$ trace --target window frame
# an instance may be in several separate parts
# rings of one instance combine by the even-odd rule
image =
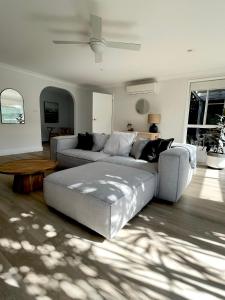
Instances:
[[[203,79],[191,80],[190,79],[187,83],[187,91],[186,98],[185,111],[184,118],[183,137],[183,143],[186,143],[187,137],[187,129],[190,128],[203,128],[207,129],[214,128],[217,126],[215,125],[206,125],[192,124],[188,124],[189,115],[190,103],[190,98],[192,90],[191,89],[191,84],[196,83],[211,81],[221,80],[225,80],[225,77],[223,76],[220,77],[206,78]],[[205,104],[205,109],[203,121],[204,121],[204,118],[206,118],[208,107],[208,96],[210,89],[204,89],[207,90],[207,109],[206,111],[206,106]]]

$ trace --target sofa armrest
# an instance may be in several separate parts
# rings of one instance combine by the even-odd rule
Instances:
[[[68,136],[61,136],[53,137],[50,142],[50,158],[53,160],[57,160],[57,152],[68,149],[72,149],[75,148],[78,142],[77,136],[75,135],[72,135]]]
[[[177,202],[185,189],[190,182],[192,177],[193,171],[190,164],[189,157],[189,153],[187,149],[179,147],[175,148],[171,148],[161,153],[159,159],[159,181],[158,198],[169,201],[173,202]]]

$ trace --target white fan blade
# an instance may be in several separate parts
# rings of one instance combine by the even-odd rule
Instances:
[[[102,60],[103,56],[102,58],[102,53],[95,53],[95,63],[101,63],[102,61]]]
[[[75,41],[65,41],[53,40],[53,43],[56,44],[89,44],[89,42]]]
[[[93,15],[91,15],[91,38],[98,39],[96,40],[101,40],[102,38],[102,19],[100,17]]]
[[[118,42],[110,41],[106,41],[106,46],[108,47],[122,49],[132,50],[137,51],[141,49],[141,44],[130,43]]]

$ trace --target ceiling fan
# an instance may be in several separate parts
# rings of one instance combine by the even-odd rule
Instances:
[[[99,17],[94,15],[90,15],[91,27],[91,33],[89,41],[71,41],[53,40],[53,43],[58,44],[64,45],[65,44],[69,45],[76,44],[85,44],[89,45],[92,50],[95,54],[95,62],[98,63],[102,62],[103,54],[105,47],[115,48],[120,49],[132,50],[136,51],[140,50],[141,46],[140,44],[131,43],[119,42],[109,41],[105,40],[102,36],[102,18]]]

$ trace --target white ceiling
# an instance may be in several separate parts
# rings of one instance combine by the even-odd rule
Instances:
[[[72,82],[83,84],[109,85],[131,80],[149,77],[160,78],[170,77],[199,72],[206,72],[210,70],[225,69],[225,0],[105,0],[0,0],[0,61],[12,65]],[[140,42],[142,47],[140,52],[112,49],[105,49],[103,64],[94,64],[94,55],[88,46],[65,45],[64,46],[52,44],[52,39],[67,40],[86,40],[89,29],[89,17],[90,13],[103,17],[103,34],[106,39],[127,42]],[[186,49],[194,49],[189,54]]]

